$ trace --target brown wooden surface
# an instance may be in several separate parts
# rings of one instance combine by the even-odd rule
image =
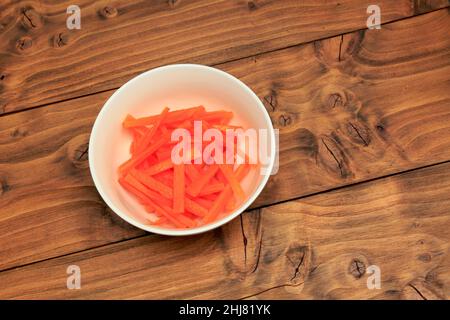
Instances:
[[[268,0],[195,0],[115,1],[81,0],[76,2],[82,11],[82,25],[80,30],[67,30],[66,25],[66,9],[73,1],[19,1],[3,0],[0,6],[0,113],[5,113],[117,87],[140,72],[159,65],[178,62],[195,62],[205,64],[215,64],[330,36],[366,27],[367,16],[366,9],[372,2],[368,0],[309,1],[285,0],[280,1]],[[448,0],[381,0],[376,3],[382,8],[382,19],[383,23],[448,6]]]
[[[80,51],[70,42],[57,50],[41,41],[64,20],[66,4],[56,5],[30,1],[13,5],[8,2],[0,4],[0,40],[0,65],[0,102],[8,101],[4,111],[25,110],[0,117],[0,271],[0,298],[35,298],[176,298],[448,298],[450,263],[448,253],[450,230],[449,212],[450,106],[450,21],[448,8],[426,13],[447,5],[447,1],[402,1],[381,3],[383,22],[425,13],[418,16],[383,25],[381,30],[361,30],[339,35],[365,26],[367,4],[356,1],[298,3],[301,8],[289,8],[290,1],[216,2],[206,11],[205,1],[175,2],[173,8],[161,1],[123,5],[105,1],[81,2],[83,28],[77,41]],[[163,63],[179,61],[211,64],[234,60],[216,65],[245,81],[263,100],[275,126],[280,129],[280,168],[252,207],[262,209],[247,213],[221,229],[197,237],[174,239],[150,235],[123,222],[100,199],[90,179],[86,150],[91,126],[100,108],[116,87],[135,74]],[[382,290],[367,290],[364,279],[347,270],[348,264],[357,260],[359,265],[379,264],[382,269]],[[46,15],[39,27],[24,31],[27,25],[18,28],[21,19],[8,21],[22,7],[32,7]],[[41,48],[12,54],[7,45],[20,32],[33,34]],[[67,291],[65,268],[72,263],[81,265],[83,290]],[[182,21],[205,15],[190,31],[197,42],[186,41],[185,30],[169,28],[178,24],[172,20],[151,27],[168,17],[177,17]],[[206,28],[219,17],[254,26],[237,31],[230,25],[223,25],[220,29]],[[101,20],[95,14],[107,4],[119,8],[117,16]],[[142,48],[130,31],[143,27],[139,41],[144,44],[160,38],[165,40],[153,48]],[[179,44],[172,55],[156,55],[167,39]],[[188,275],[181,268],[186,263],[205,266],[202,275]],[[150,271],[159,274],[178,273],[171,281],[149,277]],[[275,49],[330,36],[336,36],[280,50]],[[26,111],[35,105],[70,99]],[[305,198],[279,205],[270,205],[299,197]],[[244,248],[241,224],[248,242]],[[346,185],[351,186],[335,191],[326,191]],[[285,33],[280,26],[291,26]],[[242,13],[235,8],[246,7]]]
[[[412,285],[428,298],[446,298],[450,292],[450,232],[448,227],[450,223],[450,165],[448,163],[306,198],[246,213],[221,229],[201,235],[184,238],[148,236],[31,265],[0,273],[0,282],[4,288],[0,293],[0,298],[193,298],[319,298],[400,298],[411,294]],[[66,268],[70,265],[78,265],[82,271],[82,290],[66,290]],[[381,268],[381,290],[367,290],[365,270],[371,264]],[[357,262],[359,270],[352,267]]]

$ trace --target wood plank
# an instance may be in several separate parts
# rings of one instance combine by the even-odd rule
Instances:
[[[206,64],[215,64],[351,31],[365,27],[368,15],[365,10],[373,2],[368,0],[309,1],[286,0],[280,1],[262,0],[246,1],[240,0],[150,1],[133,1],[81,0],[76,2],[81,9],[81,30],[70,30],[66,29],[67,7],[74,3],[70,1],[7,1],[0,3],[0,114],[23,109],[118,87],[138,73],[160,65],[179,62],[190,62]],[[395,1],[381,0],[376,3],[382,8],[382,23],[407,17],[448,6],[448,0],[401,0]]]
[[[46,261],[0,273],[0,298],[53,299],[79,298],[138,299],[148,298],[169,299],[206,299],[267,298],[321,299],[416,298],[411,291],[415,289],[428,298],[450,298],[450,197],[450,163],[448,163],[361,184],[247,213],[215,232],[185,238],[149,236]],[[81,290],[66,289],[66,270],[69,265],[78,265],[81,271]],[[374,264],[381,269],[381,289],[368,290],[365,269]]]
[[[396,23],[382,29],[347,35],[343,39],[341,62],[336,60],[340,37],[221,65],[220,67],[240,77],[251,86],[266,103],[273,121],[280,130],[280,169],[253,206],[267,205],[324,190],[450,159],[450,91],[449,40],[450,22],[446,9]],[[0,199],[0,270],[137,236],[144,233],[123,223],[104,205],[95,191],[88,172],[86,151],[90,128],[102,104],[112,91],[2,117],[0,123],[0,180],[2,185]],[[33,237],[28,236],[32,227]]]

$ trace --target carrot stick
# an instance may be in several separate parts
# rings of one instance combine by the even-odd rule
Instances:
[[[160,161],[167,159],[171,157],[172,148],[161,148],[155,152],[158,159]]]
[[[133,157],[124,163],[119,167],[119,172],[120,172],[122,176],[126,175],[131,169],[138,165],[151,155],[163,145],[168,140],[168,136],[162,136],[158,141],[153,144],[146,150],[141,153],[137,154]]]
[[[228,185],[219,195],[217,198],[214,202],[208,213],[204,218],[204,223],[208,223],[212,222],[219,213],[224,207],[227,201],[231,198],[233,193],[230,185]]]
[[[202,106],[195,107],[179,110],[172,111],[168,113],[166,120],[167,123],[171,123],[185,120],[190,118],[199,111],[204,111],[204,107]],[[156,115],[152,116],[135,119],[136,118],[126,118],[123,124],[124,127],[127,128],[143,126],[152,125],[159,119],[160,115]]]
[[[202,196],[210,194],[215,193],[222,191],[225,187],[225,186],[223,183],[219,182],[215,183],[214,183],[207,185],[200,191],[199,196]]]
[[[198,196],[203,187],[208,183],[218,170],[219,167],[215,164],[208,166],[207,167],[207,168],[201,172],[200,177],[196,180],[191,183],[190,188],[191,193],[195,196]]]
[[[123,182],[132,187],[134,188],[129,191],[133,192],[133,189],[139,191],[139,194],[135,193],[138,197],[142,198],[142,195],[146,196],[142,199],[147,200],[145,199],[149,198],[155,201],[161,205],[171,205],[171,201],[168,199],[162,196],[156,192],[147,188],[138,180],[137,180],[133,175],[129,174],[123,178],[121,178]],[[119,178],[119,182],[121,181]]]
[[[164,206],[161,208],[170,215],[174,217],[186,226],[191,227],[195,226],[195,222],[193,220],[186,216],[181,214],[177,214],[173,212],[172,208]]]
[[[204,198],[195,198],[195,202],[196,202],[203,207],[207,209],[210,209],[212,206],[213,205],[213,201],[212,200],[208,200]]]
[[[219,195],[214,202],[208,213],[204,218],[204,223],[208,223],[212,222],[224,207],[226,205],[227,201],[231,201],[231,199],[233,192],[231,185],[227,185],[223,191]],[[235,178],[239,181],[243,179],[249,171],[250,166],[245,164],[241,164],[234,173]]]
[[[165,107],[159,116],[158,120],[155,123],[152,127],[144,136],[136,147],[135,152],[138,153],[143,151],[148,145],[156,132],[158,128],[164,120],[167,115],[168,111],[169,113],[169,108]]]
[[[232,112],[220,110],[221,111],[217,111],[207,112],[205,113],[199,117],[201,120],[205,120],[210,122],[215,121],[220,121],[222,125],[222,121],[225,120],[229,120],[233,117],[233,113]]]
[[[173,163],[171,159],[170,158],[159,162],[151,166],[147,169],[144,172],[149,175],[154,175],[167,170],[173,167]]]
[[[152,205],[157,213],[165,217],[175,225],[176,227],[183,228],[187,227],[188,225],[183,223],[178,219],[167,211],[158,205],[154,203]]]
[[[245,200],[245,194],[239,182],[231,169],[228,165],[220,164],[219,163],[219,168],[229,183],[234,194],[238,200],[243,201]]]
[[[185,172],[188,177],[191,181],[194,181],[198,179],[200,175],[200,174],[196,167],[192,164],[186,164],[185,167]]]
[[[134,177],[136,179],[141,183],[147,187],[159,193],[166,198],[171,199],[173,199],[173,189],[163,183],[155,179],[150,176],[144,175],[139,173],[137,170],[134,169],[130,171],[130,176]]]
[[[185,197],[185,207],[187,211],[192,213],[196,215],[196,216],[203,217],[207,215],[208,213],[208,209],[204,207],[200,204],[198,203],[194,200],[188,199],[190,198]]]
[[[173,211],[176,213],[180,213],[184,212],[185,182],[185,175],[184,164],[183,163],[174,165],[173,191]]]

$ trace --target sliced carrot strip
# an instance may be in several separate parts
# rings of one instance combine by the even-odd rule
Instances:
[[[177,122],[185,120],[191,118],[196,112],[200,111],[204,111],[204,107],[202,106],[195,107],[179,110],[172,111],[168,113],[166,120],[167,123]],[[151,116],[135,119],[130,118],[126,118],[123,124],[125,128],[137,127],[142,126],[153,125],[159,119],[160,115]]]
[[[159,193],[163,196],[169,199],[173,199],[173,193],[172,188],[171,188],[163,183],[149,176],[141,174],[137,171],[134,169],[130,171],[130,175],[147,187]]]
[[[205,216],[204,221],[205,223],[209,223],[213,221],[220,212],[225,207],[227,202],[231,202],[233,191],[231,185],[227,185],[223,191],[219,195],[215,200],[207,215]],[[249,172],[250,166],[245,164],[241,164],[234,173],[235,176],[238,181],[242,180],[246,175]],[[225,208],[228,210],[230,208]]]
[[[200,204],[198,203],[194,200],[188,199],[190,198],[185,197],[185,206],[186,210],[200,217],[204,217],[205,216],[208,214],[208,209],[204,207]]]
[[[195,165],[191,164],[186,164],[185,167],[185,172],[188,177],[191,181],[195,181],[199,178],[200,174]]]
[[[200,191],[199,196],[202,196],[210,194],[215,193],[222,191],[225,187],[225,186],[223,183],[219,182],[215,183],[212,183],[208,185],[207,185]]]
[[[171,205],[171,201],[154,191],[149,189],[145,186],[131,174],[130,174],[123,178],[124,183],[125,182],[137,190],[146,197],[145,199],[149,198],[157,202],[158,204],[163,205]]]
[[[164,207],[161,208],[170,215],[174,217],[186,226],[191,227],[195,226],[195,222],[193,220],[186,216],[181,214],[177,214],[173,212],[172,208],[164,206]]]
[[[208,166],[207,166],[205,170],[201,173],[201,175],[197,180],[193,181],[189,189],[194,196],[198,196],[203,187],[208,183],[218,170],[219,167],[215,164],[212,165]]]
[[[218,195],[219,194],[207,194],[209,195],[205,195],[200,198],[202,198],[207,200],[214,201],[217,199]]]
[[[204,221],[205,223],[209,223],[213,221],[216,217],[223,209],[227,201],[231,198],[233,193],[231,187],[232,186],[227,186],[219,195],[217,198],[214,202],[207,215],[205,216]]]
[[[142,152],[148,145],[151,141],[154,135],[161,124],[163,122],[169,111],[169,108],[165,107],[159,116],[158,120],[155,123],[152,127],[144,136],[139,142],[140,143],[136,146],[135,151],[137,153]]]
[[[171,158],[171,156],[172,148],[162,148],[156,151],[156,156],[160,162],[161,161]]]
[[[177,227],[182,228],[188,227],[188,225],[181,222],[178,218],[171,214],[167,211],[161,207],[156,204],[152,204],[155,209],[156,212],[161,215],[165,217],[170,221]]]
[[[147,169],[144,172],[149,175],[154,175],[160,173],[169,169],[173,167],[173,161],[172,163],[171,159],[166,159],[164,160],[159,162],[151,166]]]
[[[229,183],[234,194],[238,200],[243,201],[245,200],[245,194],[239,182],[230,168],[230,166],[222,164],[218,164],[219,168]]]
[[[196,202],[203,207],[209,210],[212,206],[214,201],[203,198],[195,198],[195,202]]]
[[[119,172],[120,172],[122,176],[127,174],[130,170],[141,163],[148,157],[151,155],[168,140],[168,136],[162,136],[160,139],[143,152],[130,159],[124,163],[119,167]]]
[[[210,122],[215,121],[220,121],[221,125],[223,122],[224,121],[228,121],[233,117],[233,113],[232,112],[220,110],[221,111],[217,111],[207,112],[200,116],[201,121],[202,120],[205,120]]]
[[[183,163],[174,165],[173,191],[173,211],[176,213],[180,213],[184,212],[185,185],[185,175],[184,164]]]

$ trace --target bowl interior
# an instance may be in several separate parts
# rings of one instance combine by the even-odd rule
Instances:
[[[167,106],[172,110],[201,105],[205,106],[208,111],[218,109],[226,109],[234,112],[233,124],[239,124],[245,128],[264,129],[268,130],[269,149],[268,154],[273,155],[273,129],[263,105],[253,92],[240,81],[226,73],[213,68],[196,65],[172,65],[151,70],[131,80],[115,92],[103,107],[94,125],[91,136],[89,154],[91,172],[95,183],[101,195],[114,212],[130,223],[145,230],[158,233],[175,235],[180,234],[192,234],[211,229],[232,219],[246,208],[256,197],[267,180],[268,173],[262,174],[257,170],[253,170],[251,174],[246,177],[242,184],[248,196],[248,201],[230,215],[209,225],[187,230],[181,230],[162,228],[144,224],[145,209],[119,185],[117,167],[129,158],[129,148],[132,138],[129,132],[121,127],[122,122],[128,113],[138,117],[156,114],[161,112],[163,107]]]

